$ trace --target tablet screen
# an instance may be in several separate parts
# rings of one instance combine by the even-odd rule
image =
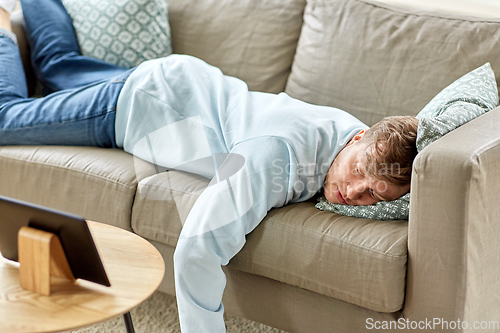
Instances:
[[[7,259],[17,261],[18,257],[17,235],[19,230],[23,226],[27,226],[53,233],[59,237],[71,269],[75,278],[80,278],[107,286],[111,286],[105,271],[86,221],[81,217],[41,206],[18,200],[0,196],[0,251],[3,257]]]

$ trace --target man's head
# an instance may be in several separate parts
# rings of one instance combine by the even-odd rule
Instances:
[[[326,177],[324,194],[328,201],[332,203],[355,205],[369,205],[377,202],[394,200],[407,193],[410,187],[412,164],[417,152],[415,145],[418,121],[415,117],[407,116],[395,116],[385,118],[367,130],[361,131],[346,145],[336,157],[331,166]]]

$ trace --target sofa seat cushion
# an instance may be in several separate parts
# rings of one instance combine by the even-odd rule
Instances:
[[[380,221],[347,217],[316,209],[314,199],[307,202],[288,205],[281,208],[271,210],[263,221],[247,238],[247,242],[243,250],[232,259],[229,265],[242,271],[267,277],[380,312],[393,312],[402,308],[404,298],[407,254],[407,221]],[[132,212],[132,227],[135,232],[148,239],[175,246],[183,224],[189,211],[202,191],[207,187],[209,180],[199,176],[177,171],[168,171],[143,179],[139,184]]]
[[[83,216],[87,219],[106,223],[130,230],[130,213],[137,185],[136,168],[132,156],[118,149],[108,149],[84,147],[46,146],[2,146],[0,150],[0,169],[2,173],[0,180],[0,195],[11,197],[50,207]],[[148,175],[149,170],[142,170],[144,175]]]

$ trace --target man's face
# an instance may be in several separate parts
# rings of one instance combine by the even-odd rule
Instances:
[[[333,162],[326,176],[324,194],[327,200],[331,203],[353,205],[370,205],[380,201],[389,201],[397,199],[409,191],[410,186],[397,186],[386,181],[377,179],[365,173],[366,158],[365,151],[368,145],[360,140],[366,131],[362,131],[352,139],[347,146],[342,149]]]

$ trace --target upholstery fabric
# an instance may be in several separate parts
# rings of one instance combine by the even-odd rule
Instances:
[[[500,288],[498,273],[500,258],[493,249],[498,245],[500,207],[497,193],[500,186],[500,169],[498,163],[500,152],[500,133],[498,129],[498,120],[500,116],[499,106],[444,136],[419,153],[415,161],[415,175],[412,179],[412,200],[410,204],[410,221],[409,225],[407,293],[404,312],[405,317],[411,316],[413,321],[424,320],[429,314],[440,313],[440,318],[450,321],[459,318],[470,323],[476,320],[488,321],[498,317],[498,302],[496,296],[490,297],[492,291]]]
[[[96,58],[127,68],[135,67],[144,61],[166,56],[172,53],[170,37],[170,28],[168,23],[167,4],[165,0],[63,0],[64,5],[73,22],[79,44],[83,55]]]
[[[400,315],[401,311],[388,313],[377,312],[308,290],[261,276],[241,271],[232,267],[231,263],[223,268],[227,278],[227,284],[223,298],[225,310],[233,315],[271,325],[287,332],[326,332],[331,333],[333,327],[335,332],[348,333],[359,333],[366,331],[366,319],[370,318],[376,321],[397,321]],[[175,248],[160,242],[149,240],[159,250],[165,261],[166,275],[158,290],[174,295],[173,260],[173,255]],[[397,331],[388,331],[393,333]]]
[[[500,20],[496,19],[457,17],[411,11],[364,0],[309,0],[305,11],[304,23],[291,73],[285,90],[289,95],[311,103],[334,106],[351,113],[370,126],[388,115],[415,115],[440,91],[458,78],[489,61],[497,76],[497,83],[500,78],[500,61],[497,50],[497,42],[500,37]]]
[[[306,4],[306,0],[202,0],[194,2],[182,0],[169,0],[169,20],[172,31],[172,44],[174,53],[193,55],[221,69],[224,74],[237,77],[245,81],[249,86],[250,90],[278,93],[283,91],[289,74],[295,53],[301,29],[303,13]]]
[[[0,169],[3,175],[10,175],[0,177],[0,194],[80,215],[90,220],[101,221],[130,230],[130,213],[137,185],[137,179],[132,156],[117,149],[106,149],[83,147],[44,146],[2,146],[0,150]],[[144,176],[151,174],[149,170],[143,168]],[[141,168],[136,171],[141,174]]]
[[[404,297],[405,279],[406,271],[407,221],[384,222],[366,219],[355,219],[325,212],[321,212],[314,208],[314,200],[305,202],[271,210],[258,227],[248,236],[246,245],[230,262],[229,266],[245,272],[267,277],[373,310],[381,312],[393,312],[401,309]],[[184,220],[199,195],[208,184],[208,179],[187,173],[175,171],[168,171],[143,179],[139,184],[132,212],[132,228],[137,234],[152,240],[175,246]]]

